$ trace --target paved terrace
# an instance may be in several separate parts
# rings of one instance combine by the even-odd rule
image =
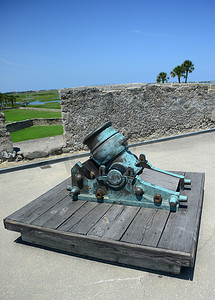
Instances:
[[[113,300],[166,299],[200,299],[215,300],[215,211],[214,204],[215,186],[214,182],[215,166],[215,132],[211,132],[193,136],[135,147],[130,150],[136,154],[145,153],[150,163],[158,168],[170,170],[176,170],[206,173],[205,192],[197,255],[194,271],[191,269],[183,270],[179,277],[168,276],[164,274],[120,266],[86,259],[22,244],[19,240],[19,233],[5,230],[2,223],[0,230],[1,241],[0,246],[0,299],[20,299],[24,300],[35,299],[74,299],[109,299]],[[2,219],[36,198],[70,176],[70,168],[78,161],[76,159],[63,162],[8,173],[0,174],[0,201],[1,207],[0,214]],[[81,162],[87,158],[80,158]]]

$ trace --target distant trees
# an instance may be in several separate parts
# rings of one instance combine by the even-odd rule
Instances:
[[[4,98],[2,93],[0,93],[0,109],[2,109],[4,101]]]
[[[185,83],[187,83],[188,73],[191,73],[194,69],[194,64],[191,62],[193,61],[187,60],[186,59],[182,65],[184,67],[185,71]]]
[[[180,78],[183,77],[184,77],[185,70],[183,66],[181,65],[179,65],[176,67],[170,72],[171,76],[171,77],[175,77],[177,76],[179,84],[180,82]]]
[[[160,72],[158,76],[157,77],[157,83],[163,82],[161,83],[168,82],[169,78],[168,76],[167,78],[167,73],[163,72]]]
[[[16,97],[13,95],[11,95],[0,93],[0,109],[4,108],[2,107],[7,107],[9,105],[13,108],[16,102]]]
[[[9,95],[7,99],[8,101],[11,105],[12,109],[13,108],[15,103],[16,103],[16,97],[14,95],[10,95],[10,97]]]
[[[187,83],[188,75],[190,73],[194,70],[194,64],[189,60],[185,60],[182,64],[175,67],[170,73],[171,77],[176,77],[178,78],[178,82],[181,83],[181,77],[184,77],[185,79],[185,83]],[[163,82],[161,83],[168,82],[169,78],[168,76],[167,78],[167,73],[163,72],[161,72],[157,77],[157,83]]]

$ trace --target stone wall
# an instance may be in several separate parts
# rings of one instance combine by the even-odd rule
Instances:
[[[33,119],[33,126],[48,125],[62,125],[62,119],[60,118],[46,118],[48,119],[42,118],[36,118],[38,119]]]
[[[110,120],[115,128],[126,136],[131,133],[132,137],[129,139],[129,143],[167,136],[204,129],[215,127],[215,93],[208,92],[208,85],[162,84],[128,84],[126,85],[96,86],[92,87],[84,87],[59,90],[61,101],[62,116],[66,146],[65,151],[75,151],[85,149],[82,142],[85,136],[91,131],[104,122]]]
[[[50,125],[61,125],[62,123],[62,119],[60,118],[50,118],[46,119],[40,118],[36,118],[38,119],[33,119],[25,120],[17,122],[14,122],[6,125],[7,129],[10,133],[13,132],[23,129],[33,126]]]
[[[23,129],[33,126],[33,120],[31,119],[27,120],[25,120],[11,123],[7,124],[6,125],[7,130],[11,133],[12,132],[13,132]]]
[[[5,121],[5,117],[3,113],[1,111],[0,114],[0,160],[6,158],[6,159],[11,157],[13,154],[13,146],[12,141],[10,135],[10,134],[6,129]]]

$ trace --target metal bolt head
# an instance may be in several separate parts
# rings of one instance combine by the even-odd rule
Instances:
[[[81,183],[83,179],[83,176],[81,174],[77,174],[76,173],[75,178],[78,183]]]
[[[74,201],[77,201],[78,199],[78,195],[80,194],[80,190],[77,186],[73,186],[71,190],[70,195]]]
[[[144,192],[142,188],[140,187],[136,187],[135,190],[135,194],[138,195],[142,195]]]
[[[66,189],[68,190],[66,191],[71,191],[72,190],[72,186],[71,185],[67,185]]]
[[[169,202],[169,204],[171,207],[175,207],[176,205],[176,203],[174,202]]]
[[[162,196],[160,194],[156,193],[154,196],[154,201],[156,204],[160,204],[162,201]]]
[[[95,194],[97,199],[102,199],[104,195],[104,194],[103,190],[99,189],[98,189]]]
[[[179,200],[177,196],[172,195],[171,197],[170,195],[169,201],[169,205],[172,207],[176,207],[177,203],[178,205]]]
[[[140,154],[139,159],[141,162],[145,162],[146,161],[146,157],[145,154]]]
[[[76,196],[80,194],[80,190],[77,186],[73,186],[71,190],[71,193],[69,194]]]

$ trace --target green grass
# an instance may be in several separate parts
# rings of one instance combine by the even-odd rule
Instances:
[[[15,121],[19,121],[28,119],[39,118],[60,118],[62,113],[58,112],[47,111],[31,110],[13,109],[11,110],[4,110],[5,117],[6,121],[6,123],[10,123]]]
[[[50,90],[46,91],[30,92],[24,93],[26,92],[20,93],[14,93],[17,102],[22,103],[29,102],[28,107],[60,109],[60,103],[54,102],[50,102],[52,101],[59,100],[59,95],[57,90]],[[40,138],[54,136],[63,134],[63,125],[51,125],[49,126],[35,126],[21,130],[11,133],[12,142],[16,142]],[[4,110],[5,118],[7,123],[12,123],[12,122],[38,118],[61,118],[61,112],[55,111],[30,110],[16,109],[10,110]],[[39,101],[41,103],[38,105],[32,105],[30,104],[35,101]]]
[[[38,101],[44,102],[49,101],[59,100],[59,95],[57,90],[50,90],[48,91],[31,92],[23,93],[14,93],[14,95],[19,103],[20,102],[23,100],[27,100],[31,102]]]
[[[51,102],[51,101],[61,100],[60,99],[58,92],[58,90],[48,90],[46,91],[37,91],[27,92],[13,93],[13,94],[16,98],[16,102],[21,106],[33,107],[44,108],[60,109],[60,103],[56,102]],[[33,103],[35,101],[40,102],[40,104],[38,105],[30,104]],[[45,102],[49,102],[51,103],[47,103]]]
[[[24,103],[28,102],[27,107],[47,108],[56,109],[60,109],[60,103],[52,102],[50,101],[53,101],[60,100],[58,92],[58,90],[49,90],[45,91],[38,91],[14,93],[13,95],[16,97],[16,101],[22,106],[26,106],[26,104]],[[36,105],[32,105],[31,103],[35,101],[38,101],[42,104]],[[43,103],[45,102],[51,102],[49,103]]]
[[[41,138],[45,137],[49,137],[63,134],[63,126],[61,125],[52,125],[48,126],[34,126],[21,130],[14,132],[11,133],[12,142],[18,142],[33,139]]]

